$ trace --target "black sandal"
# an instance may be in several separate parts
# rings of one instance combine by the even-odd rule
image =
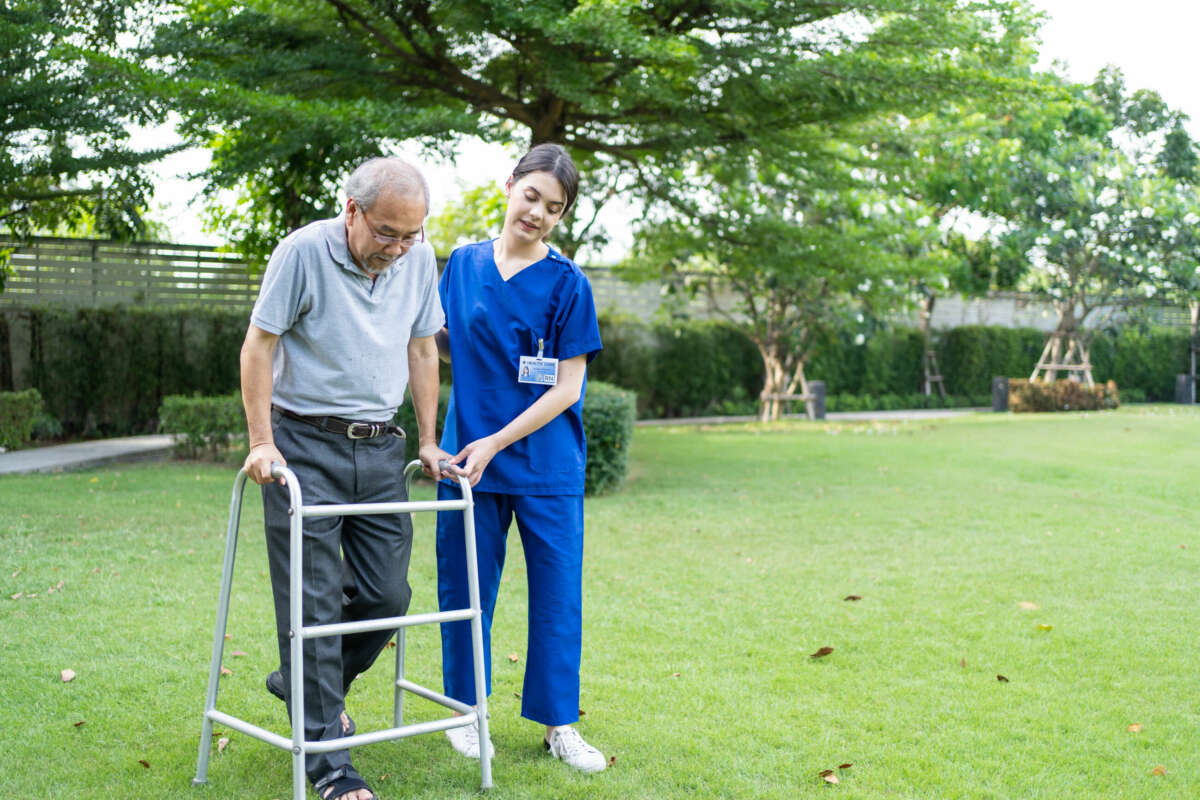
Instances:
[[[268,692],[280,700],[286,703],[285,685],[280,671],[276,670],[269,673],[265,681]],[[348,724],[343,730],[343,736],[347,737],[355,735],[356,729],[356,723],[347,713],[346,717]]]
[[[371,793],[371,800],[379,800],[378,796],[374,793],[363,779],[350,767],[342,767],[314,784],[314,789],[319,797],[323,800],[332,800],[353,791],[364,789]]]

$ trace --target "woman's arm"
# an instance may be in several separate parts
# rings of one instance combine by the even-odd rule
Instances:
[[[524,411],[497,432],[469,443],[450,462],[457,465],[463,462],[461,468],[472,486],[478,483],[484,470],[497,453],[513,443],[537,431],[580,399],[586,370],[586,355],[580,355],[560,362],[557,383],[542,395]]]

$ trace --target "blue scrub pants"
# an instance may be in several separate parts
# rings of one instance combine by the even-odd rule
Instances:
[[[521,716],[546,725],[565,725],[578,721],[579,709],[582,613],[583,496],[579,495],[531,496],[473,492],[487,692],[491,693],[491,626],[505,558],[508,530],[515,515],[525,555],[529,595],[527,651]],[[462,512],[439,512],[437,526],[438,591],[441,610],[469,608]],[[441,624],[444,691],[447,696],[472,706],[476,701],[469,621]],[[461,489],[439,483],[438,496],[440,500],[461,499]]]

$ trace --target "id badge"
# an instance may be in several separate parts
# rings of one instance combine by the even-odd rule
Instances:
[[[519,360],[518,375],[518,383],[532,384],[552,386],[557,384],[558,359],[543,357],[543,340],[539,339],[538,356],[521,356]]]

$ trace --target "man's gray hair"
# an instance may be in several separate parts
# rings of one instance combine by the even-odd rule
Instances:
[[[402,197],[421,193],[425,203],[425,214],[428,215],[430,198],[428,185],[424,177],[416,167],[401,159],[393,157],[377,157],[369,159],[358,166],[346,180],[344,191],[348,198],[353,198],[358,206],[365,211],[369,210],[384,189],[388,189]]]

